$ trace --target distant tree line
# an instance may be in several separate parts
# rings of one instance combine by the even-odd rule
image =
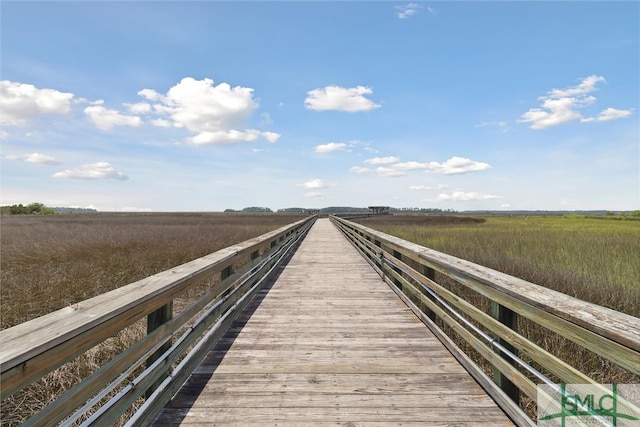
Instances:
[[[228,213],[236,212],[253,213],[273,213],[273,212],[270,208],[266,207],[246,207],[241,210],[227,209],[223,212]]]
[[[55,207],[48,207],[41,203],[32,203],[27,205],[19,204],[10,205],[0,207],[0,213],[3,215],[48,215],[60,213],[85,213],[96,212],[96,209],[88,208]]]
[[[602,219],[619,220],[640,220],[640,210],[636,210],[634,211],[622,212],[614,213],[616,212],[607,211],[604,216],[600,215],[601,216],[595,215],[586,215],[586,218]]]
[[[389,207],[389,214],[399,213],[403,213],[405,214],[410,213],[433,214],[452,213],[457,212],[451,209],[446,210],[430,208],[418,208],[414,207],[410,208],[399,208]],[[337,207],[328,207],[319,209],[319,212],[332,214],[337,213],[362,214],[367,214],[372,212],[367,206],[366,208],[360,207]]]
[[[367,207],[332,206],[318,209],[298,208],[300,207],[278,209],[278,213],[307,213],[313,211],[326,214],[346,213],[349,214],[367,214],[371,213],[370,209]],[[407,208],[398,208],[390,207],[388,212],[392,214],[397,213],[409,214],[407,213],[436,214],[455,213],[456,211],[452,209],[422,208],[413,207]]]
[[[0,213],[3,215],[47,215],[56,213],[52,208],[47,208],[44,204],[40,203],[32,203],[25,206],[22,204],[8,206],[4,206],[0,207]]]

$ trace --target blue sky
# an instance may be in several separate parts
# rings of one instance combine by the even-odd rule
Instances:
[[[3,1],[1,5],[0,128],[3,204],[42,202],[49,206],[92,207],[106,211],[215,211],[255,206],[279,208],[376,205],[464,210],[489,209],[577,210],[584,209],[633,210],[640,208],[639,52],[640,2],[429,2],[349,1],[225,2],[213,1],[33,2]]]

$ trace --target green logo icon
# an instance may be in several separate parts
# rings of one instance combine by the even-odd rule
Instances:
[[[571,384],[549,385],[538,385],[538,425],[547,427],[556,426],[564,427],[581,426],[629,426],[640,427],[640,384],[617,384],[605,385],[583,384]]]

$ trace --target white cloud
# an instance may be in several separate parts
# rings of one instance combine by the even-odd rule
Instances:
[[[410,3],[400,6],[395,6],[396,11],[397,9],[396,16],[400,19],[405,19],[416,14],[421,7],[421,6],[416,3]]]
[[[384,167],[379,167],[375,170],[379,175],[389,177],[397,177],[405,175],[405,173],[396,169],[392,168]]]
[[[582,119],[583,122],[598,121],[598,122],[602,121],[606,121],[619,119],[627,117],[632,114],[632,110],[621,110],[613,108],[607,108],[600,113],[597,117],[594,117]]]
[[[325,188],[326,184],[320,179],[314,179],[299,185],[306,189],[316,189]]]
[[[429,165],[428,163],[422,163],[413,161],[409,161],[411,162],[396,163],[391,166],[395,169],[409,171],[411,170],[415,170],[426,169],[430,166]]]
[[[168,91],[165,98],[165,103],[170,109],[172,118],[194,132],[228,130],[244,122],[259,105],[252,98],[253,89],[237,86],[233,88],[228,83],[221,83],[215,87],[213,80],[206,78],[202,80],[196,80],[188,76],[182,80]]]
[[[600,82],[605,82],[604,77],[593,75],[585,78],[576,86],[565,89],[552,89],[549,93],[549,98],[557,98],[574,97],[585,94],[590,93],[596,90],[596,84]]]
[[[96,163],[83,165],[79,168],[75,169],[67,169],[63,171],[55,173],[52,177],[59,178],[82,179],[92,180],[107,179],[126,180],[129,178],[121,172],[117,170],[109,163],[105,161],[101,161]]]
[[[251,129],[244,131],[232,130],[225,131],[218,131],[208,132],[210,131],[201,132],[190,138],[189,137],[189,142],[196,145],[217,144],[217,145],[230,144],[242,142],[253,142],[263,137],[273,144],[281,135],[270,132],[263,132]]]
[[[575,109],[593,102],[596,98],[589,97],[583,99],[573,98],[545,99],[541,108],[531,109],[522,115],[520,122],[532,122],[531,129],[543,129],[572,121],[581,119],[582,115],[575,110]]]
[[[467,158],[453,157],[443,163],[433,162],[429,162],[427,166],[427,172],[447,174],[459,174],[489,169],[491,166],[486,163],[473,161]]]
[[[531,129],[543,129],[577,120],[584,122],[603,121],[618,119],[630,116],[632,110],[621,110],[609,108],[600,113],[598,117],[584,118],[578,110],[594,103],[597,99],[593,96],[588,94],[597,90],[596,83],[605,82],[604,77],[592,75],[585,78],[576,86],[563,89],[553,89],[545,96],[539,98],[542,102],[541,108],[535,108],[531,109],[522,115],[519,122],[531,123]]]
[[[437,198],[437,200],[442,201],[464,201],[483,200],[498,199],[502,198],[501,196],[488,194],[483,194],[475,192],[466,192],[460,190],[450,193],[440,193]]]
[[[355,166],[351,168],[350,171],[357,174],[363,174],[370,173],[371,171],[371,169],[363,167],[362,167]]]
[[[368,159],[364,161],[365,164],[376,165],[387,164],[391,164],[399,162],[399,158],[391,156],[387,156],[389,157],[377,157],[370,159]]]
[[[262,132],[261,133],[261,134],[267,141],[271,143],[275,143],[280,137],[281,135],[277,133],[273,132],[266,131]]]
[[[55,158],[51,156],[43,154],[37,153],[32,153],[24,156],[25,162],[42,164],[51,165],[59,165],[60,163],[59,161],[55,160]]]
[[[318,153],[322,154],[345,150],[346,144],[342,143],[338,143],[330,142],[330,143],[319,145],[315,147],[315,152]]]
[[[111,130],[115,126],[125,126],[138,127],[142,125],[141,117],[124,115],[115,110],[105,108],[101,105],[91,105],[93,106],[86,107],[84,111],[92,123],[98,128],[102,130]]]
[[[400,162],[397,157],[390,156],[386,157],[378,157],[365,160],[364,163],[371,165],[384,165],[377,168],[376,171],[381,176],[391,177],[404,176],[406,171],[423,170],[428,173],[457,174],[485,170],[491,167],[489,164],[459,157],[453,157],[443,163],[435,162],[430,162],[426,163],[413,161],[405,162]],[[353,166],[350,171],[357,173],[364,173],[370,169]]]
[[[410,190],[415,191],[439,190],[443,190],[449,187],[446,185],[438,184],[440,185],[431,186],[423,185],[419,185],[409,186]]]
[[[9,138],[9,134],[6,130],[2,129],[0,129],[0,140],[5,140]]]
[[[153,101],[157,101],[161,100],[162,97],[163,96],[154,90],[150,89],[141,89],[137,94],[142,97],[148,100]]]
[[[229,144],[243,142],[252,142],[262,138],[272,143],[280,137],[278,133],[261,131],[253,129],[238,130],[250,117],[259,105],[253,98],[253,89],[239,86],[232,87],[227,83],[221,83],[215,86],[213,80],[208,78],[197,80],[191,77],[185,77],[163,95],[151,89],[144,89],[138,92],[140,96],[150,101],[157,102],[153,106],[153,111],[162,117],[151,122],[157,126],[167,127],[168,122],[174,127],[187,129],[195,134],[188,140],[195,144]],[[263,113],[263,123],[271,118]]]
[[[151,119],[151,124],[158,127],[168,128],[171,127],[171,123],[169,120],[163,119],[153,119],[152,121]]]
[[[345,88],[338,86],[326,86],[328,87],[311,90],[307,93],[308,95],[305,101],[305,107],[310,110],[321,111],[334,110],[341,111],[354,112],[367,111],[379,108],[380,106],[364,96],[372,93],[372,89],[363,86],[359,86],[352,88]]]
[[[25,126],[31,121],[42,115],[59,114],[66,114],[70,112],[71,101],[74,96],[72,93],[65,93],[52,89],[39,89],[32,85],[4,80],[0,82],[0,124],[8,126]]]
[[[130,112],[134,114],[147,114],[151,112],[152,108],[150,104],[145,102],[142,102],[138,103],[133,103],[135,104],[126,103],[122,104],[125,105]]]

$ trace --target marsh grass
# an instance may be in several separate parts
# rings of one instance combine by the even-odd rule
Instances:
[[[0,258],[1,280],[0,317],[2,329],[8,328],[168,269],[299,220],[302,216],[273,214],[230,214],[183,213],[129,214],[102,213],[98,214],[74,214],[39,216],[1,216],[0,221]],[[18,425],[103,365],[146,334],[146,323],[143,319],[47,375],[30,387],[2,402],[0,417],[2,426]],[[174,301],[174,310],[178,311],[202,295],[217,278],[211,280],[189,290]]]
[[[298,220],[301,216],[222,214],[82,214],[46,216],[1,216],[0,221],[0,260],[1,278],[0,321],[3,329],[60,309]],[[600,219],[532,216],[528,217],[448,217],[407,215],[370,218],[356,221],[377,230],[502,271],[540,285],[638,317],[640,312],[640,221],[604,221]],[[146,323],[142,320],[54,371],[28,389],[2,402],[1,425],[17,425],[93,372],[146,333]],[[600,382],[639,383],[640,378],[620,369],[587,350],[536,326],[521,318],[518,327],[521,333]],[[176,311],[202,294],[210,283],[205,283],[181,296],[174,302]],[[490,309],[487,298],[469,293],[468,298],[487,313]],[[437,280],[451,289],[464,293],[460,285],[437,276]],[[523,398],[522,406],[532,414],[534,404]],[[490,374],[490,366],[483,364],[484,370]],[[458,341],[472,355],[473,350]]]
[[[389,216],[356,220],[364,225],[401,238],[508,274],[554,290],[640,318],[640,221],[610,221],[591,218],[553,216],[509,216],[478,218],[460,217],[458,222],[431,217]]]
[[[603,220],[599,218],[548,216],[509,216],[474,218],[463,216],[454,218],[421,216],[383,216],[356,220],[363,225],[423,246],[480,264],[539,285],[640,318],[640,222]],[[570,341],[521,316],[518,320],[518,332],[601,384],[620,383],[640,383],[640,375],[625,370],[585,348]],[[488,314],[492,311],[489,299],[436,272],[436,281]],[[477,353],[439,320],[439,325],[488,374],[492,373],[491,366]],[[535,420],[535,402],[525,396],[521,400],[521,407]],[[524,359],[543,372],[553,381],[562,381],[523,356]],[[540,382],[530,376],[534,383]]]

